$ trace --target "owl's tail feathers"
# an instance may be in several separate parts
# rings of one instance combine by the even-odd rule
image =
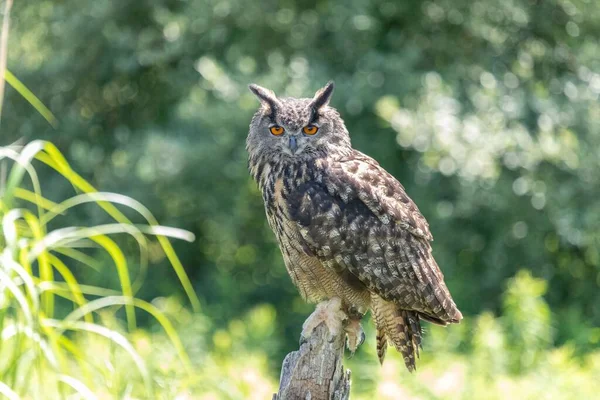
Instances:
[[[388,339],[402,355],[407,369],[411,372],[416,369],[416,360],[419,356],[419,349],[421,346],[421,328],[418,313],[401,309],[396,304],[386,301],[379,296],[373,295],[372,302],[372,308],[377,330],[377,352],[380,363],[383,363],[386,354]]]

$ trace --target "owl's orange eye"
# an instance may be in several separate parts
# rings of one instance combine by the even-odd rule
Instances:
[[[308,125],[310,126],[306,126],[303,128],[303,132],[308,135],[313,135],[317,133],[318,129],[319,128],[313,125]]]
[[[278,136],[282,135],[284,132],[284,128],[280,126],[272,126],[271,128],[270,126],[270,131],[273,135]]]

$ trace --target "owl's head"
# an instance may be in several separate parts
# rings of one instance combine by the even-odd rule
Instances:
[[[343,121],[336,110],[328,105],[334,89],[334,82],[330,82],[316,93],[313,98],[279,98],[270,90],[253,84],[248,86],[261,102],[261,106],[252,119],[247,140],[247,147],[250,157],[257,156],[264,160],[285,161],[303,160],[335,154],[343,154],[350,150],[350,138]]]

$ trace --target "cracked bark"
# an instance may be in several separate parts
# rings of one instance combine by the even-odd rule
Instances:
[[[332,338],[326,326],[322,322],[312,334],[308,340],[301,342],[300,349],[289,353],[284,359],[281,372],[279,392],[273,395],[272,400],[349,400],[350,384],[350,371],[344,369],[342,364],[345,346],[345,335],[344,331]]]

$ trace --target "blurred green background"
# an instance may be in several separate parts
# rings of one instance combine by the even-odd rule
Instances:
[[[266,224],[261,197],[248,175],[244,145],[250,118],[259,105],[246,86],[253,81],[281,95],[309,97],[329,79],[337,83],[332,104],[342,113],[356,148],[370,155],[402,182],[432,226],[434,252],[455,300],[466,317],[464,324],[443,329],[426,326],[423,356],[418,373],[409,376],[395,355],[380,369],[374,353],[374,332],[369,328],[367,341],[347,364],[353,371],[353,398],[531,398],[589,398],[599,390],[600,355],[600,3],[592,0],[317,1],[165,0],[39,0],[34,2],[16,1],[12,11],[8,67],[59,119],[54,129],[12,87],[7,87],[0,134],[0,145],[43,138],[56,144],[76,170],[100,190],[127,194],[147,206],[162,224],[187,229],[197,234],[195,243],[173,243],[201,299],[202,312],[193,314],[175,273],[167,267],[160,249],[152,253],[150,271],[139,296],[149,301],[158,298],[175,319],[184,317],[179,331],[199,372],[211,366],[214,377],[188,387],[181,383],[183,398],[267,398],[275,389],[283,355],[296,348],[301,325],[313,307],[303,303],[288,277],[273,235]],[[107,287],[117,284],[114,269],[106,267],[99,272],[76,271],[84,281]],[[73,192],[71,187],[42,172],[46,196],[55,202]],[[65,216],[70,225],[103,223],[103,214],[87,210]],[[161,341],[149,319],[140,335]]]

